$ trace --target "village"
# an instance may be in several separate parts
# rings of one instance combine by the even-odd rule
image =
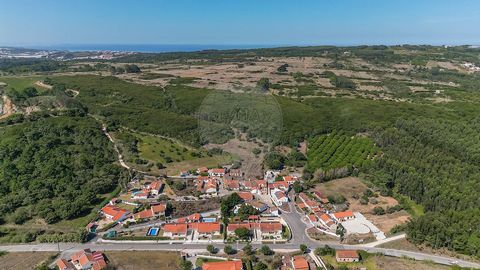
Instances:
[[[302,180],[298,174],[283,174],[279,171],[267,170],[263,179],[247,179],[241,170],[228,167],[200,168],[180,172],[179,175],[165,178],[148,175],[138,175],[129,182],[127,190],[109,201],[99,212],[97,218],[88,224],[86,228],[93,240],[102,243],[111,243],[140,242],[170,245],[181,244],[185,246],[202,244],[206,245],[205,254],[183,254],[183,258],[192,262],[199,269],[245,269],[240,260],[227,260],[230,251],[225,247],[222,257],[214,245],[227,246],[234,250],[230,245],[261,245],[262,249],[270,244],[298,244],[301,250],[300,234],[305,236],[310,241],[317,241],[315,235],[321,234],[332,243],[341,243],[351,235],[355,235],[356,243],[379,241],[386,239],[385,233],[379,229],[361,213],[339,207],[326,196],[317,190],[310,191],[296,188],[302,185]],[[95,251],[84,250],[77,254],[58,260],[57,265],[60,269],[103,269],[106,265],[105,258]],[[282,255],[282,269],[314,269],[325,266],[317,250],[306,253]],[[336,250],[336,263],[353,263],[362,259],[357,250]],[[78,266],[86,262],[90,263],[91,267]],[[306,228],[305,232],[298,229]]]

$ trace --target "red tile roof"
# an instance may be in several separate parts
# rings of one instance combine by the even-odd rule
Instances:
[[[239,186],[239,181],[237,180],[224,180],[224,184],[226,188],[231,189],[239,189],[240,185]]]
[[[157,181],[152,182],[149,186],[150,189],[155,190],[159,190],[163,184],[162,182],[157,180]]]
[[[336,257],[339,258],[359,259],[359,255],[357,251],[355,250],[337,250],[336,253]]]
[[[73,265],[74,264],[72,264],[66,260],[64,259],[58,259],[56,262],[57,267],[61,270],[66,270],[75,269]]]
[[[190,226],[194,229],[195,229],[200,233],[213,233],[218,231],[219,232],[221,228],[220,225],[220,223],[216,222],[200,222],[198,223],[192,223]]]
[[[288,182],[284,181],[279,181],[269,184],[269,188],[272,189],[277,188],[281,188],[287,190],[289,186]]]
[[[295,256],[293,259],[293,266],[294,270],[308,270],[309,268],[309,264],[307,260],[304,257],[300,256]]]
[[[202,268],[202,270],[242,270],[243,268],[242,262],[240,261],[223,261],[221,262],[207,262],[203,263]]]
[[[208,168],[206,167],[201,167],[196,170],[201,173],[203,172],[207,172],[208,170]]]
[[[263,232],[278,232],[282,231],[282,224],[278,222],[271,222],[267,223],[260,223],[260,230]]]
[[[117,221],[123,216],[129,213],[130,212],[126,210],[112,205],[106,205],[100,210],[106,215],[112,216],[112,220]]]
[[[252,201],[254,198],[253,194],[249,192],[237,192],[237,193],[239,196],[241,198],[246,202]]]
[[[194,213],[187,217],[187,220],[191,222],[198,222],[201,218],[201,214],[199,213]]]
[[[161,213],[165,212],[166,208],[166,205],[164,204],[156,204],[158,205],[154,205],[151,207],[151,211],[152,210],[154,214]]]
[[[340,219],[342,219],[348,217],[353,217],[354,215],[352,211],[350,210],[343,212],[338,212],[333,214],[335,218]]]
[[[213,173],[222,174],[220,173],[225,173],[225,169],[223,168],[213,168],[215,169],[211,169],[210,172]]]
[[[147,219],[153,217],[153,214],[151,209],[146,209],[144,210],[139,212],[134,215],[135,219]]]
[[[276,193],[274,194],[276,198],[280,200],[281,199],[286,198],[286,197],[285,193],[281,191],[276,191],[278,192],[274,192]]]
[[[178,233],[186,233],[187,231],[187,224],[183,223],[169,223],[164,225],[163,229],[165,232]]]
[[[246,228],[250,230],[252,228],[252,224],[250,223],[232,223],[227,226],[227,231],[232,232],[239,228]]]

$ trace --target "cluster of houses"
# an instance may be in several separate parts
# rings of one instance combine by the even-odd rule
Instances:
[[[162,181],[160,180],[156,180],[154,181],[143,186],[144,187],[140,190],[136,190],[131,192],[131,198],[134,200],[146,200],[150,198],[155,198],[160,194],[162,190],[164,185]]]
[[[233,260],[231,261],[207,262],[203,263],[201,270],[244,270],[246,269],[243,265],[241,260]],[[284,256],[282,261],[282,265],[281,269],[308,270],[312,269],[309,262],[305,258],[304,256],[298,255],[292,257],[288,256]]]
[[[468,63],[464,63],[462,66],[467,69],[471,71],[478,72],[480,72],[480,67],[476,66],[474,63],[466,62]]]
[[[215,220],[215,221],[206,220],[202,217],[200,213],[196,213],[186,217],[178,219],[172,223],[168,223],[163,226],[163,236],[168,237],[172,239],[178,239],[180,238],[185,239],[188,235],[195,236],[195,234],[197,238],[206,238],[210,239],[215,236],[220,236],[222,231],[221,228],[221,224]]]
[[[311,223],[319,227],[321,227],[329,231],[335,232],[338,224],[345,221],[350,220],[355,218],[355,214],[351,211],[335,212],[328,211],[325,206],[329,203],[328,198],[324,197],[320,192],[315,191],[307,195],[307,194],[302,192],[298,196],[300,202],[296,204],[301,210],[306,210],[307,216]]]
[[[107,263],[103,253],[96,251],[92,251],[89,249],[85,249],[75,253],[68,259],[59,259],[55,262],[59,270],[84,270],[88,269],[95,270],[99,270],[107,268]]]

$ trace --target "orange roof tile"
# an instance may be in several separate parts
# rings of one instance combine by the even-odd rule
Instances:
[[[152,212],[156,214],[156,213],[160,213],[165,212],[166,208],[166,205],[164,204],[159,204],[151,206],[151,208]]]
[[[349,258],[358,259],[359,257],[359,255],[357,251],[355,250],[337,250],[336,253],[336,257],[339,258]]]
[[[195,213],[193,214],[192,214],[186,218],[190,221],[199,221],[201,218],[201,214],[199,213]]]
[[[251,229],[252,225],[249,223],[232,223],[227,226],[227,231],[231,232],[234,231],[239,228],[244,228]]]
[[[223,168],[213,168],[215,169],[211,169],[210,172],[215,173],[225,173],[225,169]]]
[[[56,262],[57,267],[61,270],[74,269],[74,267],[71,263],[64,259],[58,259]]]
[[[260,223],[260,230],[263,232],[277,232],[282,231],[282,224],[278,222],[271,222],[267,223]]]
[[[237,192],[237,193],[241,199],[242,198],[244,201],[249,202],[247,201],[252,201],[254,198],[253,194],[249,192]]]
[[[187,231],[187,224],[183,223],[169,223],[164,225],[163,229],[165,232],[178,233],[186,233]]]
[[[308,270],[309,268],[309,264],[307,260],[304,257],[300,256],[295,256],[293,259],[293,266],[295,270]]]
[[[202,270],[242,270],[243,268],[242,262],[240,261],[223,261],[221,262],[207,262],[203,263],[202,268]]]
[[[134,215],[135,218],[138,219],[145,219],[153,217],[153,214],[151,209],[146,209],[144,210],[139,212]]]
[[[211,233],[215,232],[220,231],[220,223],[216,222],[200,222],[198,223],[194,223],[190,225],[191,227],[195,229],[200,233]]]
[[[354,216],[353,211],[349,210],[344,212],[339,212],[332,214],[336,217],[334,218],[340,219],[348,217],[352,217]]]

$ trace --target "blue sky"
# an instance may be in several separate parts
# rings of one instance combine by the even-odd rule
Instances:
[[[81,0],[77,1],[59,0],[0,0],[0,45],[108,44],[241,44],[274,45],[306,45],[321,44],[344,45],[367,44],[480,44],[480,1],[472,0],[228,0],[175,0],[163,1]]]

